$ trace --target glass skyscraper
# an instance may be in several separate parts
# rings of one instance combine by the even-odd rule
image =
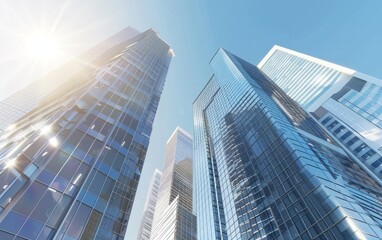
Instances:
[[[382,188],[339,147],[334,139],[324,131],[316,121],[255,66],[220,48],[211,61],[214,74],[193,104],[194,119],[194,190],[198,232],[198,239],[373,239],[382,239]]]
[[[59,71],[62,75],[50,75],[49,80],[53,82],[58,78],[60,83],[41,96],[36,96],[30,101],[37,102],[24,108],[2,135],[0,154],[0,239],[123,239],[128,222],[149,141],[153,122],[168,69],[173,53],[169,46],[151,29],[139,34],[129,28],[122,31],[94,48],[94,52],[87,52],[89,62],[79,65],[83,68],[74,73],[72,67],[76,63],[71,63]],[[32,84],[27,91],[16,93],[14,97],[28,103],[28,97],[33,95],[34,86],[40,86],[41,81],[37,84]]]
[[[376,176],[376,180],[382,183],[382,80],[367,75],[356,71],[278,46],[274,46],[259,64],[258,67],[287,94],[298,103],[307,111],[312,113],[320,122],[342,145],[361,166],[367,167],[366,171],[371,171]]]
[[[154,174],[151,181],[145,205],[141,222],[139,230],[137,237],[137,240],[150,240],[151,233],[155,209],[159,191],[160,181],[162,174],[158,169],[155,169]]]
[[[151,239],[154,240],[196,240],[196,217],[193,213],[193,187],[192,164],[192,136],[184,130],[177,127],[167,142],[165,157],[165,162],[161,182],[159,189],[159,195],[155,211]]]

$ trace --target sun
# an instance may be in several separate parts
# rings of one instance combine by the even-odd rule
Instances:
[[[57,58],[60,53],[61,47],[61,45],[58,39],[54,35],[47,33],[38,33],[34,34],[31,34],[33,35],[27,37],[24,44],[25,48],[25,53],[35,60],[39,60],[43,62],[46,61],[54,61],[56,57]]]

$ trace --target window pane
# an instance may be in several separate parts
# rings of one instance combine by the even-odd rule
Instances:
[[[13,240],[14,238],[14,236],[5,232],[1,231],[0,232],[0,239],[5,240]]]
[[[17,233],[21,227],[24,223],[26,219],[27,218],[11,211],[0,224],[0,229],[3,230],[13,233]]]
[[[37,182],[34,182],[23,195],[13,209],[17,212],[27,216],[31,213],[32,210],[36,205],[47,188],[47,187]]]
[[[84,232],[83,236],[89,239],[94,239],[95,234],[98,228],[98,226],[100,222],[102,215],[101,213],[95,210],[94,209],[90,217],[87,225],[84,231]]]
[[[85,228],[86,222],[91,211],[91,208],[83,204],[80,204],[80,206],[77,212],[69,226],[68,230],[68,234],[73,237],[78,238],[79,238],[83,229]]]
[[[51,185],[50,184],[53,180],[55,176],[54,174],[49,171],[45,170],[43,170],[36,179],[47,185]]]
[[[44,222],[47,220],[57,203],[61,196],[61,194],[57,192],[51,191],[46,191],[44,195],[33,212],[31,216],[35,219]]]
[[[22,228],[19,233],[20,236],[25,237],[29,239],[35,239],[39,233],[43,225],[38,222],[31,219],[28,219]]]
[[[62,151],[63,150],[68,153],[71,153],[77,145],[84,134],[76,130],[70,136],[65,142],[62,147]]]
[[[93,193],[97,196],[98,196],[104,183],[106,179],[106,175],[103,174],[97,171],[93,180],[90,186],[89,191]]]
[[[75,172],[78,168],[81,163],[80,161],[73,157],[70,157],[63,168],[62,169],[58,175],[68,180],[71,180],[73,177]]]
[[[50,239],[53,237],[51,236],[50,236],[52,232],[52,229],[48,227],[44,226],[44,227],[40,234],[38,238],[38,240],[43,240]]]
[[[48,164],[46,168],[47,169],[51,171],[51,172],[55,174],[59,172],[59,171],[63,166],[69,157],[69,155],[68,154],[61,151],[58,151],[52,158]]]
[[[50,217],[47,223],[48,225],[53,227],[54,229],[56,225],[62,214],[66,212],[67,210],[70,199],[70,198],[65,195],[63,195],[63,196],[57,204],[54,209],[50,216]]]
[[[6,169],[0,173],[0,194],[5,191],[7,190],[11,183],[15,180],[17,176],[19,176],[18,172],[10,168],[8,168]]]
[[[105,199],[103,200],[108,201],[114,186],[115,182],[111,178],[107,178],[105,183],[102,189],[100,196],[100,198]]]
[[[59,176],[57,176],[53,182],[52,182],[50,186],[52,186],[50,187],[61,192],[64,192],[66,188],[69,183],[69,181],[64,178],[63,178]]]

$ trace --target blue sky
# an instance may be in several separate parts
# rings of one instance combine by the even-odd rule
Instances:
[[[381,57],[382,53],[382,1],[332,0],[311,1],[301,0],[240,0],[236,1],[212,0],[161,0],[114,0],[50,1],[46,0],[24,1],[14,1],[0,2],[0,33],[2,40],[0,46],[0,72],[2,76],[0,83],[0,100],[67,59],[63,57],[51,60],[46,64],[26,62],[20,47],[26,35],[31,34],[39,29],[45,30],[54,28],[62,43],[62,50],[73,56],[127,26],[132,26],[141,31],[154,27],[160,34],[174,49],[176,56],[172,61],[154,125],[151,141],[130,221],[126,239],[135,239],[149,182],[155,168],[162,168],[165,144],[175,127],[180,126],[192,133],[192,102],[209,79],[212,73],[208,63],[216,50],[222,47],[250,62],[257,64],[268,51],[276,44],[357,70],[382,79]]]

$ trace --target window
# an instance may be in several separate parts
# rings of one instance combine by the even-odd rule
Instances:
[[[58,221],[63,213],[66,213],[70,200],[69,196],[63,195],[61,199],[58,201],[49,218],[47,224],[52,227],[55,228],[56,225]]]
[[[85,229],[83,235],[84,236],[89,239],[94,239],[95,234],[98,228],[102,215],[99,211],[93,210]]]
[[[340,137],[340,140],[344,141],[342,140],[344,140],[352,134],[349,130],[348,132],[347,132]]]
[[[338,123],[339,122],[335,120],[335,121],[330,124],[327,128],[330,130],[335,127]]]
[[[36,239],[43,225],[40,223],[29,218],[23,226],[19,233],[19,235],[29,239]]]
[[[100,197],[102,199],[106,201],[108,201],[112,191],[114,187],[115,181],[114,181],[110,178],[106,178],[106,180],[101,192]]]
[[[93,179],[91,184],[89,188],[89,191],[93,193],[97,196],[98,196],[104,183],[106,179],[106,175],[103,174],[97,171],[94,178]]]
[[[354,152],[355,150],[358,154],[359,153],[364,150],[365,147],[366,149],[367,145],[364,143],[361,144],[361,145],[354,149]]]
[[[90,214],[91,210],[91,208],[81,203],[76,214],[73,218],[73,219],[68,228],[68,234],[73,237],[76,238],[80,238],[82,231],[86,225],[87,219]]]
[[[346,144],[347,146],[351,146],[352,145],[360,139],[357,137],[353,137],[353,138],[349,140]]]
[[[78,168],[81,163],[79,160],[73,157],[70,157],[58,175],[68,180],[70,180],[73,178],[74,174],[74,173]]]
[[[14,211],[15,211],[26,216],[28,216],[36,205],[47,188],[47,187],[38,182],[34,182],[23,195],[19,200],[16,205],[15,204]]]
[[[27,218],[12,211],[4,218],[4,219],[0,224],[0,229],[3,230],[13,233],[17,233],[21,227],[24,223],[26,219]]]
[[[346,129],[345,127],[341,125],[341,126],[338,127],[334,132],[334,134],[338,134],[339,133],[343,130]]]
[[[20,174],[14,170],[10,168],[8,168],[4,170],[0,173],[0,194],[2,194],[2,192],[5,192],[11,184]]]
[[[371,165],[371,166],[375,168],[379,167],[382,163],[382,158],[377,159],[379,160],[374,161]]]
[[[375,151],[371,150],[368,151],[364,154],[361,156],[364,160],[367,160],[368,159],[375,154]]]
[[[63,166],[66,162],[69,157],[70,156],[66,153],[61,151],[58,151],[52,158],[46,167],[46,169],[50,171],[55,174],[59,172],[59,171]]]
[[[35,219],[38,220],[43,223],[47,221],[47,220],[54,208],[57,204],[58,200],[61,198],[61,194],[57,192],[52,190],[47,190],[44,195],[36,207],[31,216]]]
[[[329,116],[323,120],[322,123],[324,125],[332,119],[332,118],[333,117]]]
[[[77,130],[73,132],[65,142],[62,147],[62,150],[68,153],[72,153],[72,152],[79,142],[83,135],[84,134]]]

